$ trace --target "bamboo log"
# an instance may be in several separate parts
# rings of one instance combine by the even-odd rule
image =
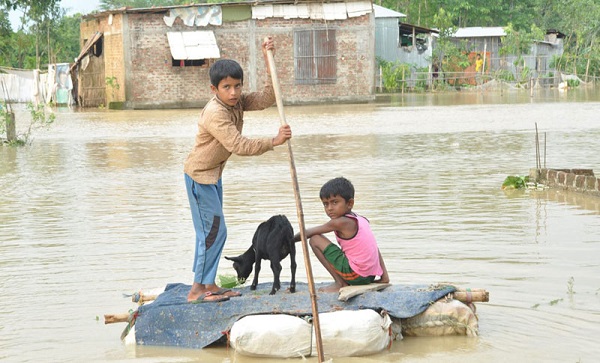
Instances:
[[[131,314],[127,313],[123,313],[123,314],[104,314],[105,324],[109,324],[123,322],[129,322],[129,318]]]
[[[486,289],[478,288],[471,289],[469,288],[456,288],[458,289],[451,294],[453,298],[463,303],[468,304],[476,302],[489,302],[489,293]],[[123,322],[129,322],[131,314],[127,313],[121,314],[104,314],[105,324],[109,324]],[[150,301],[156,299],[157,295],[144,295],[140,292],[139,295],[135,294],[132,298],[132,302]],[[344,288],[340,290],[340,295],[339,300],[346,301],[351,297],[357,295],[347,296],[346,295],[355,291],[353,290]],[[369,290],[381,290],[391,285],[389,284],[372,284],[361,288]],[[139,300],[136,300],[136,295]]]
[[[454,292],[452,294],[453,298],[467,304],[474,302],[489,302],[489,292],[484,289],[469,289],[459,288]]]
[[[158,295],[145,295],[145,294],[141,292],[137,292],[132,295],[132,302],[137,303],[140,305],[144,304],[146,302],[156,300],[156,299]]]

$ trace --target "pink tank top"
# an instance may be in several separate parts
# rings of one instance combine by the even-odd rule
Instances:
[[[336,239],[347,258],[353,271],[364,277],[371,276],[380,276],[383,272],[379,262],[379,254],[377,244],[367,219],[353,213],[344,216],[357,220],[358,228],[356,235],[350,239],[344,239],[340,237],[335,232]]]

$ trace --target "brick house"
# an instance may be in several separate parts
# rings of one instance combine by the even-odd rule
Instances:
[[[285,104],[300,104],[342,102],[366,102],[374,100],[374,74],[375,67],[374,44],[375,27],[371,0],[348,0],[335,2],[283,0],[143,8],[138,9],[122,8],[84,16],[80,25],[82,52],[71,68],[77,78],[77,100],[81,106],[88,107],[107,105],[112,108],[126,108],[130,109],[202,107],[212,96],[208,74],[209,65],[219,58],[229,58],[238,61],[244,69],[244,87],[247,92],[260,89],[265,81],[265,66],[260,46],[265,36],[272,35],[276,43],[275,61]]]

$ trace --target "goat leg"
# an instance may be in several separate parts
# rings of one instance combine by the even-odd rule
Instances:
[[[258,279],[259,273],[261,269],[261,259],[257,253],[255,263],[255,272],[254,276],[253,281],[250,288],[252,290],[256,290],[257,285],[258,283]]]
[[[274,295],[281,287],[280,282],[280,274],[282,270],[282,268],[281,264],[279,260],[272,260],[271,263],[271,268],[273,272],[274,276],[274,281],[272,289],[270,293],[270,295]]]
[[[289,289],[292,294],[296,291],[296,286],[295,277],[297,265],[295,258],[295,249],[293,245],[290,252],[290,257],[291,263],[290,268],[291,266],[291,280]]]

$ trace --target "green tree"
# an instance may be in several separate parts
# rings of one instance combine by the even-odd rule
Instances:
[[[417,25],[428,27],[434,27],[434,18],[440,8],[444,8],[448,12],[454,14],[454,26],[461,27],[484,26],[503,26],[511,21],[517,28],[524,27],[528,28],[537,13],[535,7],[536,3],[543,0],[500,0],[494,1],[478,0],[375,0],[380,5],[407,14],[406,22]]]
[[[65,13],[59,6],[60,0],[0,0],[7,9],[17,10],[21,10],[23,15],[19,29],[24,31],[27,27],[28,32],[33,35],[35,42],[35,67],[39,69],[42,56],[49,60],[50,44],[50,30],[54,27],[57,20]],[[23,45],[23,39],[18,39],[15,45]]]
[[[10,23],[8,11],[4,8],[0,7],[0,65],[9,66],[10,64],[11,47],[12,37],[12,31]]]
[[[59,19],[56,26],[51,30],[51,34],[53,55],[49,63],[55,63],[72,62],[80,54],[80,30],[81,14],[78,13],[71,16],[64,16]]]
[[[531,25],[530,31],[522,30],[516,30],[510,22],[505,28],[506,35],[502,40],[502,46],[499,51],[500,56],[515,55],[517,58],[514,63],[516,68],[517,78],[518,81],[523,81],[529,77],[529,70],[527,69],[523,55],[529,54],[535,41],[540,41],[544,39],[544,32],[534,24]]]
[[[454,79],[454,85],[458,82],[459,75],[469,66],[468,51],[463,43],[456,44],[451,37],[456,31],[454,24],[455,15],[447,11],[443,8],[439,8],[438,12],[433,18],[433,24],[439,31],[439,37],[432,53],[432,62],[444,76],[443,79],[446,80],[450,78]]]
[[[499,51],[500,55],[513,54],[517,56],[519,61],[521,61],[524,54],[529,54],[532,44],[536,41],[540,41],[544,39],[544,32],[534,24],[531,25],[531,30],[529,31],[516,29],[511,22],[505,28],[506,35],[502,40],[502,47]]]
[[[591,0],[566,0],[554,3],[553,12],[562,12],[562,21],[559,23],[563,33],[568,34],[565,40],[564,53],[557,63],[557,68],[565,72],[588,76],[593,75],[600,76],[600,50],[597,39],[600,34],[600,5],[597,1]]]

